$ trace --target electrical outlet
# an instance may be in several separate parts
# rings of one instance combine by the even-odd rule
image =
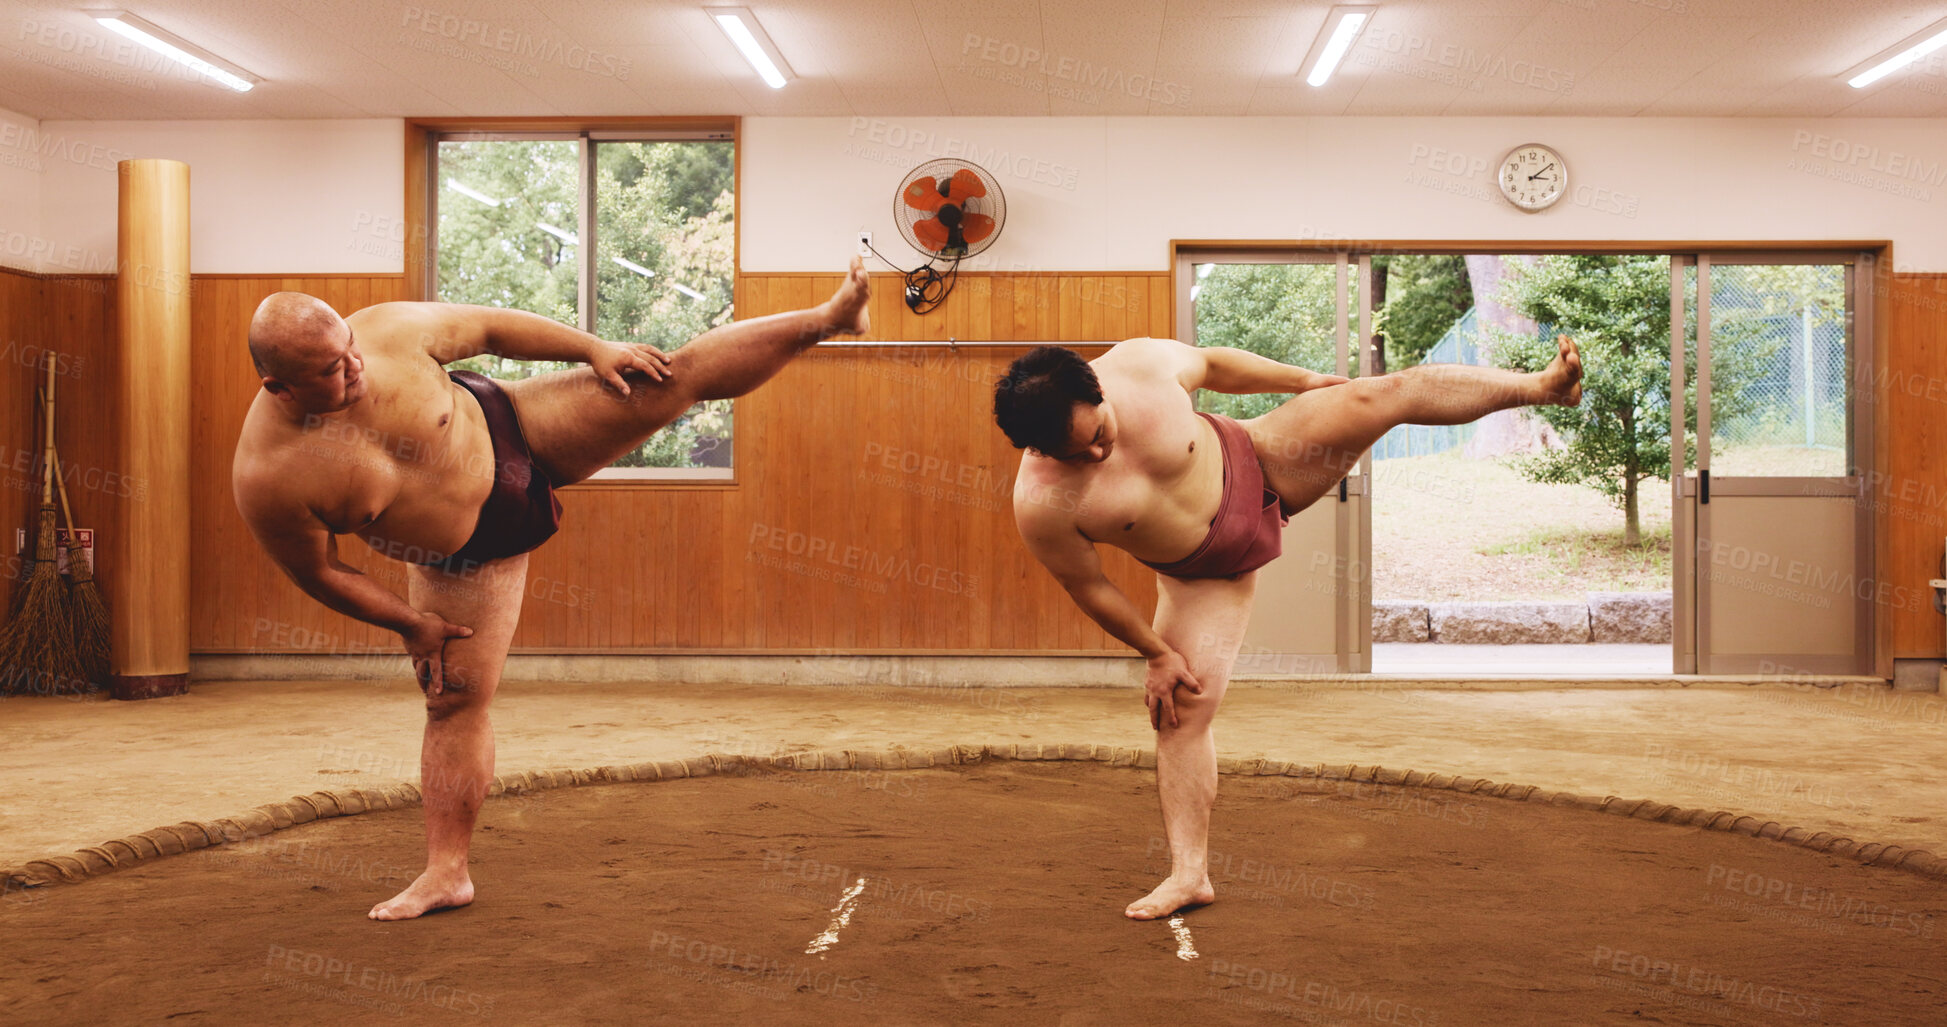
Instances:
[[[870,231],[862,230],[858,233],[858,243],[857,252],[859,256],[864,257],[872,256],[871,246],[872,238],[872,234]]]

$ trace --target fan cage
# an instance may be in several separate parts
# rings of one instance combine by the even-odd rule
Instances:
[[[913,169],[901,183],[894,197],[894,220],[907,243],[930,260],[939,259],[957,262],[974,256],[989,248],[999,237],[1004,226],[1006,206],[1004,195],[995,177],[983,167],[968,161],[947,158],[930,161]],[[932,250],[919,240],[914,230],[915,225],[934,216],[933,212],[921,210],[906,204],[905,197],[907,188],[920,178],[931,177],[937,180],[948,178],[961,169],[970,170],[980,178],[987,190],[986,196],[970,199],[962,206],[965,213],[986,215],[994,220],[996,229],[985,238],[969,245],[965,253],[955,254]]]

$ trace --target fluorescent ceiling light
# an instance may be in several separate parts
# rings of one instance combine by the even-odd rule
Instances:
[[[706,297],[701,293],[693,289],[679,283],[671,282],[671,287],[694,300],[702,300]]]
[[[574,234],[547,223],[536,222],[536,227],[547,233],[556,237],[567,244],[573,245],[578,244],[578,239]]]
[[[626,259],[617,256],[612,258],[613,262],[646,278],[653,278],[656,273],[652,270]]]
[[[705,10],[766,84],[775,89],[783,87],[792,74],[781,53],[762,28],[749,8],[740,6],[704,6]]]
[[[1311,70],[1306,80],[1310,86],[1321,87],[1328,81],[1376,10],[1378,5],[1341,5],[1332,8],[1318,38],[1314,43]]]
[[[91,11],[86,13],[103,26],[153,51],[187,66],[213,81],[239,92],[249,92],[261,79],[226,61],[129,13],[121,11]]]
[[[1869,67],[1849,78],[1848,83],[1855,88],[1863,88],[1935,51],[1947,46],[1947,21],[1937,23],[1913,37],[1907,39],[1869,60]]]
[[[473,199],[489,206],[498,206],[500,201],[490,197],[461,183],[450,177],[446,182],[447,187],[462,195]]]

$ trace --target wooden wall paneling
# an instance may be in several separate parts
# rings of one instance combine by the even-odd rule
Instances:
[[[1149,280],[1149,335],[1158,339],[1176,339],[1176,313],[1170,302],[1170,276],[1158,275]]]
[[[724,598],[733,580],[739,580],[745,569],[740,566],[716,568],[715,573],[699,575],[701,586],[697,591],[699,602],[689,616],[694,637],[699,645],[712,648],[723,647],[731,643],[722,612],[725,606]],[[719,550],[724,536],[721,510],[730,494],[725,492],[685,493],[675,505],[684,525],[695,525],[700,534],[695,552],[707,554]]]
[[[232,498],[227,476],[236,438],[225,430],[236,417],[229,404],[210,400],[227,391],[225,379],[247,375],[231,365],[238,362],[227,345],[234,338],[235,285],[232,281],[196,279],[192,288],[192,375],[198,392],[192,399],[192,508],[204,503],[206,508],[197,512],[197,530],[192,533],[191,647],[220,641],[236,612],[254,610],[256,605],[237,602],[240,574],[210,574],[210,569],[222,566],[228,553],[251,541],[242,536],[240,520],[215,515]]]
[[[610,576],[607,566],[613,561],[634,559],[639,551],[624,530],[633,519],[630,507],[649,497],[642,494],[609,493],[598,496],[570,493],[587,510],[588,529],[569,537],[577,545],[560,553],[550,554],[545,545],[535,554],[552,556],[552,575],[537,588],[531,583],[526,605],[547,607],[573,644],[590,648],[615,644],[616,637],[606,630],[606,619],[580,604],[580,595],[598,589],[598,582]]]
[[[10,608],[16,585],[26,570],[16,548],[17,531],[25,528],[30,536],[37,530],[37,513],[40,491],[37,470],[35,389],[43,377],[35,371],[46,358],[42,334],[43,280],[35,275],[0,268],[0,372],[0,465],[0,474],[7,488],[0,490],[0,568],[0,609]],[[74,373],[73,358],[56,357],[57,375],[64,369]]]
[[[636,604],[642,615],[657,620],[661,626],[657,639],[664,644],[704,645],[701,628],[704,616],[712,613],[712,587],[727,575],[746,574],[745,564],[718,568],[697,567],[691,562],[676,559],[674,552],[667,552],[657,562],[656,580],[662,590],[642,597]],[[718,493],[687,492],[679,493],[649,492],[634,495],[636,507],[647,507],[653,531],[679,534],[685,538],[685,551],[708,553],[709,548],[688,545],[686,540],[708,522],[694,511],[703,504],[716,502]]]
[[[656,634],[661,629],[654,617],[668,604],[658,604],[656,595],[648,590],[649,579],[664,561],[653,541],[669,511],[664,503],[648,501],[662,498],[644,491],[609,496],[611,536],[599,565],[589,569],[587,586],[591,602],[597,604],[593,619],[607,626],[598,637],[611,647],[653,647]],[[593,499],[594,493],[582,493]]]
[[[1130,303],[1129,292],[1131,278],[1125,275],[1105,277],[1102,282],[1103,338],[1126,339],[1143,333],[1129,331],[1128,317]]]
[[[1111,338],[1107,326],[1107,306],[1109,301],[1107,283],[1112,280],[1103,277],[1071,278],[1077,287],[1079,308],[1079,333],[1072,337],[1077,340],[1101,340]]]
[[[677,558],[678,549],[658,544],[660,536],[675,535],[696,542],[682,550],[706,559],[712,551],[696,533],[704,526],[693,510],[696,499],[715,496],[709,493],[644,491],[616,494],[618,520],[628,524],[628,548],[614,553],[612,559],[627,562],[629,568],[618,576],[626,588],[609,589],[610,593],[630,592],[615,600],[627,613],[627,631],[613,637],[648,647],[668,647],[688,640],[692,645],[701,643],[694,631],[696,608],[707,602],[704,585],[724,575],[743,573],[742,565],[728,566],[684,578],[688,562]]]
[[[1147,337],[1152,335],[1148,318],[1148,297],[1149,283],[1148,276],[1128,276],[1122,283],[1123,296],[1122,311],[1123,317],[1121,325],[1120,337],[1127,338]]]
[[[1085,338],[1081,333],[1081,318],[1080,279],[1069,276],[1062,276],[1052,279],[1058,291],[1056,330],[1051,337],[1065,342]]]
[[[111,598],[120,573],[112,552],[119,519],[128,505],[149,499],[145,481],[131,474],[119,454],[118,435],[121,429],[121,407],[114,401],[122,379],[114,355],[114,331],[117,303],[114,278],[102,276],[48,277],[40,281],[39,344],[69,359],[70,374],[57,376],[56,440],[77,525],[97,529],[96,567],[102,595]],[[32,492],[25,510],[38,510],[39,494],[38,459],[29,463]],[[24,395],[27,409],[34,410],[34,382]],[[13,537],[8,533],[4,544],[11,548]]]
[[[805,392],[810,426],[829,425],[829,433],[811,429],[812,435],[827,434],[822,445],[814,441],[812,453],[825,452],[826,466],[811,472],[811,501],[823,524],[838,545],[868,543],[869,520],[861,513],[857,499],[864,487],[858,472],[865,466],[863,456],[868,438],[859,412],[848,401],[857,391],[858,364],[841,361],[834,363],[842,376],[818,373],[826,361],[805,362],[805,377],[815,384]],[[831,603],[816,604],[812,645],[822,649],[849,648],[855,644],[857,614],[869,598],[859,586],[839,589]],[[822,281],[815,291],[825,293]],[[846,573],[857,573],[841,566]]]
[[[731,505],[735,517],[726,523],[725,540],[734,551],[726,555],[726,566],[737,566],[742,586],[739,598],[740,630],[732,644],[764,646],[768,614],[761,605],[775,596],[775,569],[764,564],[766,554],[776,555],[763,544],[772,526],[763,522],[755,504],[777,487],[769,471],[784,451],[784,440],[775,437],[775,419],[765,417],[771,394],[761,390],[736,401],[744,415],[739,424],[740,438],[749,442],[747,454],[756,457],[739,468],[743,479]],[[772,279],[766,278],[752,285],[749,313],[739,312],[746,317],[766,316],[781,310],[770,297]]]
[[[896,430],[890,417],[878,421],[876,435],[882,441],[922,453],[929,438],[929,408],[940,401],[924,362],[937,351],[921,349],[912,352],[920,378],[919,384],[901,389],[896,406],[899,418]],[[929,503],[915,490],[900,489],[890,492],[891,504],[898,511],[896,522],[873,536],[873,551],[895,559],[901,556],[916,562],[923,559],[932,545],[934,530]],[[926,637],[930,603],[910,599],[906,583],[895,579],[888,583],[888,591],[879,597],[898,614],[883,645],[896,645],[896,639]],[[944,337],[944,333],[930,326],[944,320],[937,314],[927,319],[928,329],[908,333],[907,338],[928,339]],[[913,482],[913,476],[900,471],[892,472],[901,483],[911,482],[924,489],[924,480]]]
[[[996,278],[982,276],[967,278],[959,287],[964,294],[961,310],[964,323],[960,325],[960,337],[970,339],[993,339],[993,295]]]
[[[1045,276],[1038,276],[1033,280],[1036,294],[1034,314],[1036,329],[1028,335],[1028,339],[1055,340],[1063,339],[1060,323],[1060,284],[1058,279]]]
[[[821,350],[802,358],[791,370],[802,376],[807,392],[813,396],[811,418],[802,429],[813,437],[804,482],[815,533],[831,539],[833,546],[870,548],[887,491],[870,478],[874,468],[864,457],[870,444],[882,441],[884,419],[889,415],[882,404],[858,404],[859,377],[871,358],[853,350]],[[815,615],[811,644],[817,648],[854,649],[875,630],[862,622],[872,617],[880,597],[870,594],[870,571],[839,566],[831,570],[854,575],[865,584],[829,589],[828,621],[823,610]],[[837,280],[819,280],[815,292],[825,296]]]
[[[559,617],[573,624],[571,635],[589,648],[618,645],[618,639],[627,637],[609,632],[606,611],[581,602],[583,594],[594,595],[612,574],[606,567],[617,560],[634,560],[641,547],[627,532],[633,520],[633,508],[650,496],[639,492],[631,494],[613,493],[601,496],[603,503],[585,503],[595,515],[591,531],[577,534],[580,544],[565,564],[557,561],[557,576],[539,589],[530,586],[529,605],[538,603],[552,607]]]
[[[1941,576],[1943,536],[1947,536],[1947,275],[1894,275],[1881,316],[1890,318],[1887,365],[1874,376],[1885,408],[1888,431],[1880,435],[1886,454],[1887,481],[1873,495],[1890,570],[1880,578],[1908,600],[1881,610],[1893,620],[1890,641],[1894,657],[1938,658],[1943,655],[1943,618],[1932,609],[1930,579]]]
[[[747,543],[748,523],[742,523],[744,498],[750,490],[750,480],[758,466],[757,454],[761,451],[748,402],[740,399],[736,405],[735,423],[738,470],[741,483],[737,490],[722,494],[722,500],[712,519],[716,526],[715,538],[723,592],[721,600],[714,610],[724,648],[741,644],[749,637],[747,608],[750,576],[748,560],[752,553]]]
[[[964,646],[974,649],[992,648],[992,612],[995,602],[994,540],[1011,524],[1011,518],[1004,520],[1000,513],[1009,506],[999,489],[1011,479],[1006,465],[994,448],[994,440],[1003,437],[991,418],[993,363],[983,354],[976,352],[967,354],[964,362],[970,371],[962,377],[962,406],[977,427],[974,446],[976,473],[971,514],[962,530],[959,545],[966,555],[967,564],[979,578],[978,590],[968,605]]]
[[[902,299],[903,279],[899,275],[882,273],[869,275],[872,293],[868,304],[871,315],[872,331],[863,337],[877,340],[898,339],[901,324],[900,315],[904,308]]]
[[[642,646],[646,644],[637,628],[635,597],[639,594],[639,576],[646,561],[634,557],[649,550],[654,525],[650,519],[658,504],[637,501],[618,504],[611,528],[614,533],[610,540],[611,559],[623,565],[610,575],[591,575],[588,601],[596,606],[592,615],[606,626],[600,637],[611,640],[615,646]]]
[[[862,423],[868,411],[851,408],[842,401],[852,392],[850,379],[858,367],[847,360],[829,361],[815,355],[801,358],[791,369],[804,384],[797,397],[799,414],[812,441],[811,453],[824,453],[824,467],[810,470],[806,484],[811,509],[820,516],[817,531],[843,545],[860,537],[864,526],[855,499],[863,489],[855,472],[860,466]],[[830,603],[811,602],[809,643],[817,649],[834,649],[848,644],[860,597],[860,589],[848,587],[833,591]],[[838,279],[820,276],[806,279],[807,290],[797,301],[804,304],[820,302],[836,288]],[[836,375],[824,369],[835,368]]]
[[[1016,278],[1011,280],[1014,302],[1014,318],[1009,331],[1003,338],[1013,342],[1048,338],[1040,319],[1045,306],[1041,293],[1044,283],[1036,278]]]
[[[809,481],[819,470],[830,466],[830,455],[821,452],[822,422],[810,419],[806,396],[813,390],[806,366],[794,363],[775,379],[765,398],[773,421],[768,434],[775,442],[767,454],[788,454],[797,467],[774,464],[769,470],[770,487],[750,497],[764,523],[806,536],[807,547],[794,554],[788,544],[780,555],[789,567],[770,571],[773,583],[766,595],[765,633],[775,646],[811,646],[815,635],[813,605],[835,594],[837,583],[821,583],[814,577],[823,561],[809,552],[811,540],[831,538],[820,512],[813,504]],[[773,282],[772,300],[777,310],[787,311],[798,307],[794,300],[803,279]]]

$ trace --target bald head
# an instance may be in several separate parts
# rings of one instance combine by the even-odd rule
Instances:
[[[303,377],[307,369],[314,370],[322,355],[327,360],[335,348],[343,344],[341,333],[343,322],[331,307],[317,298],[299,292],[278,292],[265,299],[256,310],[249,328],[249,348],[255,365],[262,376],[283,379]]]

